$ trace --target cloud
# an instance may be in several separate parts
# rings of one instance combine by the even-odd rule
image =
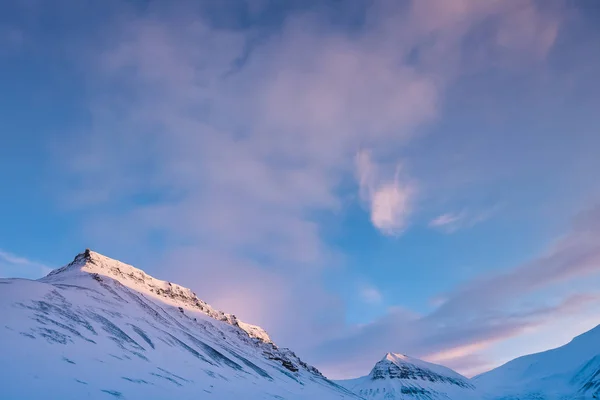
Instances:
[[[556,40],[560,24],[560,20],[547,13],[545,14],[535,7],[534,2],[524,2],[513,14],[512,18],[501,21],[496,36],[497,43],[502,47],[509,48],[514,51],[518,51],[529,56],[533,55],[542,58],[549,52]]]
[[[32,278],[30,279],[40,278],[48,274],[53,269],[46,265],[14,254],[0,249],[0,276],[7,278],[17,277]]]
[[[506,298],[517,297],[554,284],[559,284],[600,272],[600,252],[596,244],[600,236],[600,205],[595,207],[577,216],[569,233],[555,243],[540,257],[506,272],[476,280],[469,284],[463,286],[450,295],[449,299],[439,308],[440,313],[455,309],[459,309],[471,302],[474,297],[479,299],[477,306],[484,307]]]
[[[454,225],[460,221],[465,217],[463,213],[454,214],[456,213],[447,213],[439,216],[430,221],[429,226],[432,227],[446,227],[450,225]]]
[[[552,244],[545,253],[531,261],[515,267],[506,272],[483,276],[472,280],[445,296],[444,301],[431,312],[421,315],[392,312],[369,324],[347,329],[346,334],[324,343],[320,350],[325,372],[344,373],[338,377],[348,377],[366,374],[374,361],[374,356],[391,351],[414,355],[435,362],[441,362],[464,373],[473,374],[481,372],[493,363],[484,357],[485,351],[493,345],[541,328],[561,319],[573,318],[600,307],[600,291],[584,291],[586,281],[600,278],[600,248],[596,245],[600,239],[600,204],[576,217],[569,233]],[[354,366],[344,372],[340,365]]]
[[[387,234],[397,234],[404,228],[406,215],[408,212],[408,205],[409,197],[408,190],[401,188],[398,182],[383,185],[373,192],[371,198],[371,219],[374,225],[383,232]]]
[[[480,342],[470,343],[452,348],[443,350],[436,353],[430,354],[426,356],[427,360],[434,363],[438,363],[442,364],[451,361],[457,360],[464,361],[464,358],[471,355],[475,352],[484,349],[489,346],[489,342],[484,341]]]
[[[270,30],[261,25],[230,29],[215,23],[187,3],[153,3],[142,9],[117,8],[97,27],[76,55],[87,82],[90,129],[77,133],[56,155],[70,175],[60,200],[87,213],[82,232],[99,247],[152,259],[156,270],[170,268],[169,275],[180,276],[205,299],[269,330],[276,341],[301,350],[342,332],[344,310],[339,298],[325,289],[324,271],[339,266],[339,250],[328,245],[321,216],[336,213],[342,207],[345,185],[354,174],[359,182],[360,198],[367,206],[373,225],[386,235],[398,235],[407,228],[416,198],[418,183],[403,166],[401,150],[414,136],[437,118],[446,88],[462,73],[508,61],[516,63],[527,59],[520,42],[498,35],[504,30],[534,22],[535,29],[522,31],[528,46],[550,49],[552,40],[538,11],[517,17],[504,2],[455,1],[433,1],[434,8],[424,2],[377,2],[360,16],[363,23],[340,27],[331,24],[319,8],[290,13]],[[490,20],[493,34],[479,39],[476,55],[464,43]],[[395,309],[389,325],[379,322],[386,335],[400,331],[407,317]],[[411,316],[407,326],[420,330],[421,324]],[[316,358],[314,348],[305,354]],[[507,49],[519,49],[517,57]],[[403,338],[412,338],[410,329]]]
[[[362,151],[356,156],[357,174],[360,187],[361,198],[370,205],[371,221],[375,227],[385,234],[390,235],[400,234],[406,225],[412,199],[415,191],[413,187],[410,183],[404,183],[400,182],[400,167],[396,166],[396,172],[394,177],[388,180],[382,177],[378,166],[373,164],[370,153]]]
[[[160,260],[160,264],[172,266],[169,272],[169,280],[180,282],[188,282],[200,296],[219,308],[236,315],[246,321],[259,324],[278,336],[279,345],[283,345],[299,335],[305,338],[294,344],[294,351],[308,353],[308,349],[316,346],[320,335],[329,336],[335,331],[339,330],[343,320],[342,305],[335,296],[325,291],[319,279],[318,271],[291,270],[273,271],[273,267],[252,261],[245,257],[230,255],[216,249],[212,251],[200,249],[196,246],[188,246],[168,253]],[[295,306],[299,300],[301,304]]]
[[[491,218],[498,211],[498,206],[493,207],[482,211],[472,211],[464,210],[457,212],[444,213],[432,219],[429,223],[429,227],[433,228],[445,233],[453,233],[461,229],[470,228]]]
[[[375,286],[363,284],[361,287],[359,292],[361,297],[366,303],[373,304],[378,304],[382,302],[383,296],[379,290]]]
[[[432,362],[440,362],[463,373],[479,373],[483,367],[493,364],[480,353],[495,344],[540,328],[561,318],[568,318],[598,306],[599,300],[598,294],[568,296],[556,304],[544,305],[521,311],[510,309],[494,312],[487,310],[474,314],[472,310],[464,309],[461,314],[456,313],[442,317],[438,315],[427,315],[414,318],[399,313],[390,313],[372,323],[352,329],[348,334],[326,342],[319,347],[320,356],[316,359],[321,363],[324,372],[337,378],[347,378],[365,375],[381,355],[389,351],[400,352],[425,359]],[[477,358],[478,365],[467,363]]]

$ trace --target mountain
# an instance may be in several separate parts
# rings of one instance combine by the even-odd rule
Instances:
[[[494,399],[573,399],[600,398],[600,325],[593,329],[576,337],[569,343],[558,348],[517,358],[495,369],[475,377],[471,381],[488,394],[485,398]]]
[[[211,399],[358,399],[356,395],[325,378],[318,370],[299,359],[291,350],[277,347],[262,328],[241,322],[233,315],[217,311],[201,300],[189,289],[151,277],[140,270],[87,249],[66,266],[53,271],[41,280],[0,279],[0,352],[3,367],[0,376],[0,398],[5,399]]]
[[[367,376],[354,379],[336,381],[342,386],[367,399],[382,399],[390,400],[394,399],[429,400],[458,400],[479,399],[476,393],[474,385],[467,378],[448,368],[399,354],[389,353],[378,362]]]

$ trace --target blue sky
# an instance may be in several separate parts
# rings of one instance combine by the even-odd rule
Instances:
[[[65,263],[86,247],[145,269],[150,274],[191,287],[207,302],[267,329],[278,343],[290,347],[333,378],[363,375],[387,351],[404,353],[445,364],[471,376],[524,353],[555,347],[599,323],[600,221],[599,195],[600,105],[600,9],[592,2],[514,0],[504,1],[306,1],[232,0],[227,2],[111,1],[28,1],[0,4],[0,275],[36,278]]]

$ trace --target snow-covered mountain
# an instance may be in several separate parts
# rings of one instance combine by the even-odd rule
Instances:
[[[444,400],[460,400],[479,399],[474,386],[467,378],[450,369],[440,365],[430,363],[400,354],[388,353],[383,359],[378,362],[367,376],[354,379],[336,381],[342,386],[367,399],[379,399]]]
[[[593,329],[576,337],[569,343],[558,348],[517,358],[495,369],[473,378],[472,382],[485,392],[487,399],[545,399],[549,400],[560,399],[591,399],[600,397],[600,325]]]
[[[198,298],[192,291],[181,286],[158,280],[131,266],[87,250],[66,266],[53,271],[41,280],[0,279],[0,351],[3,367],[0,376],[0,398],[5,399],[228,399],[355,399],[359,397],[342,387],[326,379],[319,371],[303,362],[290,350],[277,347],[262,328],[239,321],[235,316],[215,310]]]

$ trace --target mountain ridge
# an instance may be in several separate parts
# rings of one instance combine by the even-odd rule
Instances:
[[[89,274],[98,279],[102,276],[113,278],[128,287],[148,295],[158,297],[165,301],[175,300],[179,307],[199,310],[212,318],[229,323],[242,329],[251,337],[258,339],[266,343],[273,343],[267,332],[261,327],[240,321],[235,315],[225,313],[214,308],[204,301],[198,298],[195,292],[190,289],[177,284],[155,278],[136,267],[108,257],[88,249],[77,255],[72,262],[63,267],[55,269],[39,280],[43,282],[54,282],[73,273],[84,273]]]
[[[235,316],[218,311],[199,299],[190,289],[151,277],[143,271],[87,249],[70,263],[37,280],[17,279],[0,279],[0,314],[4,317],[0,332],[0,354],[12,363],[0,376],[3,398],[12,399],[24,398],[35,399],[57,398],[71,400],[84,398],[97,399],[164,399],[168,398],[187,399],[205,398],[228,399],[358,399],[357,395],[327,379],[315,368],[305,363],[291,350],[276,346],[262,328],[239,321]]]

